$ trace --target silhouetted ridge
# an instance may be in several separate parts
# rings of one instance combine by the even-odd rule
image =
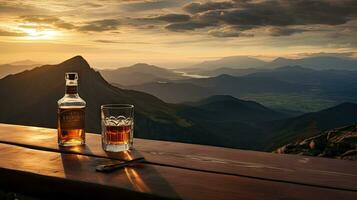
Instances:
[[[77,69],[90,68],[89,64],[88,63],[82,56],[78,55],[76,56],[71,58],[59,64],[59,67],[68,67],[73,68],[73,70]]]
[[[229,95],[214,95],[212,96],[211,96],[200,101],[201,102],[205,102],[207,103],[212,102],[227,101],[240,101],[240,100]]]
[[[158,69],[162,69],[164,68],[160,68],[154,65],[152,65],[144,63],[137,63],[131,66],[128,67],[130,67],[138,69],[143,68],[151,68]]]
[[[309,68],[307,68],[297,65],[292,65],[294,66],[289,65],[285,66],[279,67],[272,71],[297,71],[308,72],[312,72],[317,71]]]
[[[115,69],[108,69],[100,70],[101,75],[105,78],[108,82],[123,85],[121,86],[138,85],[146,83],[150,83],[159,81],[172,80],[182,79],[183,77],[182,75],[173,71],[167,69],[144,63],[138,63],[128,67],[124,67]]]
[[[222,74],[220,75],[212,78],[219,79],[234,79],[235,77],[231,75],[226,74]]]

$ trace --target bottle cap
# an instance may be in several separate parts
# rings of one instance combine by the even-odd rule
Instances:
[[[65,74],[65,78],[68,80],[78,80],[78,73],[74,72],[68,72]]]

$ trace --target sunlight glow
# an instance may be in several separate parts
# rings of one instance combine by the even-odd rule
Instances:
[[[24,37],[24,39],[31,40],[47,40],[56,38],[59,34],[59,32],[54,30],[48,30],[30,29],[23,29],[23,31],[28,35]]]

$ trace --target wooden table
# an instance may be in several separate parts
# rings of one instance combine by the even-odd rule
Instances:
[[[357,162],[292,155],[280,155],[276,154],[188,144],[140,139],[135,139],[134,144],[136,151],[128,153],[113,154],[104,152],[101,148],[100,135],[87,133],[86,138],[87,145],[82,147],[68,148],[59,148],[57,144],[57,131],[53,129],[14,125],[0,124],[0,189],[3,189],[42,198],[75,199],[73,198],[102,199],[111,198],[122,199],[264,199],[357,199]],[[110,173],[103,173],[95,172],[95,165],[115,162],[119,160],[127,160],[141,156],[145,158],[144,162]]]

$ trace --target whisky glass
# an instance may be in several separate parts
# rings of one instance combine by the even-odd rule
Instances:
[[[134,106],[129,104],[107,104],[101,106],[101,114],[102,136],[102,144],[103,150],[111,152],[115,152],[126,151],[132,149],[133,145],[133,140],[134,118]]]

